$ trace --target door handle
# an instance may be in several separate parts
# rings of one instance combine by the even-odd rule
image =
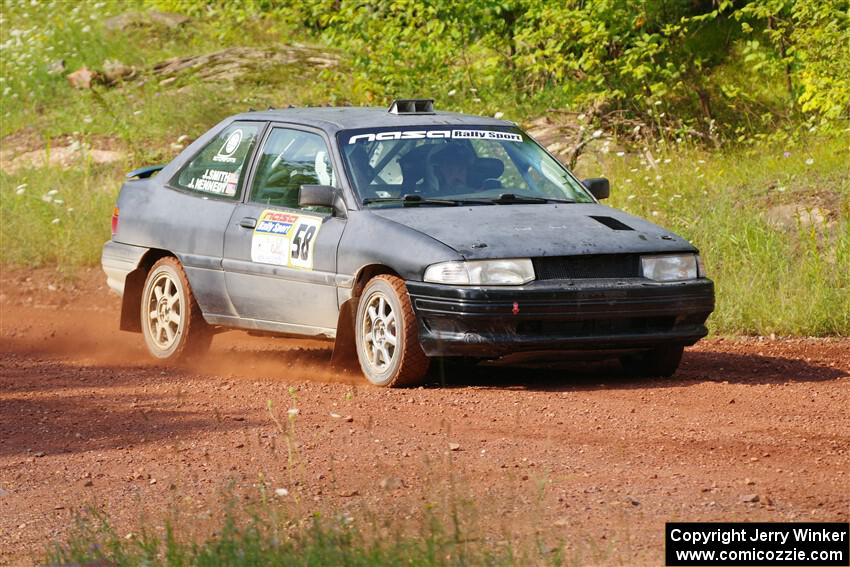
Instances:
[[[257,219],[252,217],[245,217],[239,221],[239,226],[244,228],[251,229],[256,228],[257,223]]]

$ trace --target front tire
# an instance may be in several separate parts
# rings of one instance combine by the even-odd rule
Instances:
[[[423,351],[419,342],[417,322],[404,281],[393,275],[379,275],[368,282],[359,300],[355,325],[355,335],[358,359],[363,373],[372,384],[384,387],[399,387],[419,384],[427,373],[430,361]]]
[[[203,318],[200,308],[194,298],[184,271],[178,260],[172,257],[165,257],[156,262],[148,273],[142,293],[140,314],[142,330],[146,346],[153,357],[163,360],[176,361],[205,353],[209,347],[212,336],[211,330]]]
[[[647,352],[635,355],[629,355],[621,357],[621,364],[626,373],[634,376],[645,377],[670,377],[674,375],[681,361],[684,349],[683,345],[669,345],[655,348]]]

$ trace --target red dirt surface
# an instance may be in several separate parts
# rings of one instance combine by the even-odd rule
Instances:
[[[118,299],[109,293],[99,270],[84,271],[71,281],[54,271],[4,271],[0,285],[0,564],[30,564],[41,558],[49,545],[67,535],[75,514],[89,507],[107,512],[120,534],[136,534],[142,524],[159,526],[179,506],[184,534],[208,535],[228,498],[256,502],[262,489],[286,488],[289,495],[270,497],[290,513],[304,517],[315,510],[360,521],[379,516],[384,524],[415,525],[426,508],[447,512],[460,502],[466,534],[495,543],[534,536],[555,544],[561,541],[579,562],[663,565],[663,530],[665,521],[848,521],[850,509],[850,339],[712,339],[688,350],[678,374],[673,379],[633,380],[621,375],[617,365],[561,363],[540,368],[481,368],[451,371],[438,384],[416,389],[385,390],[367,386],[361,377],[329,368],[329,343],[258,338],[232,331],[215,337],[211,354],[199,365],[177,368],[154,364],[145,353],[141,336],[117,331]]]

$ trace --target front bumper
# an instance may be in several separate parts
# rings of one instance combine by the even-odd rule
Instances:
[[[685,282],[660,283],[641,278],[623,279],[547,280],[514,287],[462,287],[407,281],[407,287],[418,319],[420,340],[425,353],[430,356],[459,356],[493,358],[514,353],[534,351],[594,351],[627,352],[665,344],[691,345],[708,334],[704,323],[714,308],[714,289],[712,280],[703,278]]]

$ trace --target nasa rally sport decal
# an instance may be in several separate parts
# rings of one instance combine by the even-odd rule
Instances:
[[[516,133],[493,130],[471,130],[467,129],[437,130],[414,130],[394,131],[372,132],[354,135],[349,138],[348,145],[363,142],[420,139],[459,139],[507,141],[519,143],[523,141],[522,136]]]
[[[271,264],[311,270],[313,269],[314,244],[322,223],[322,217],[303,215],[265,209],[259,217],[252,236],[251,249],[251,260],[258,263]]]

